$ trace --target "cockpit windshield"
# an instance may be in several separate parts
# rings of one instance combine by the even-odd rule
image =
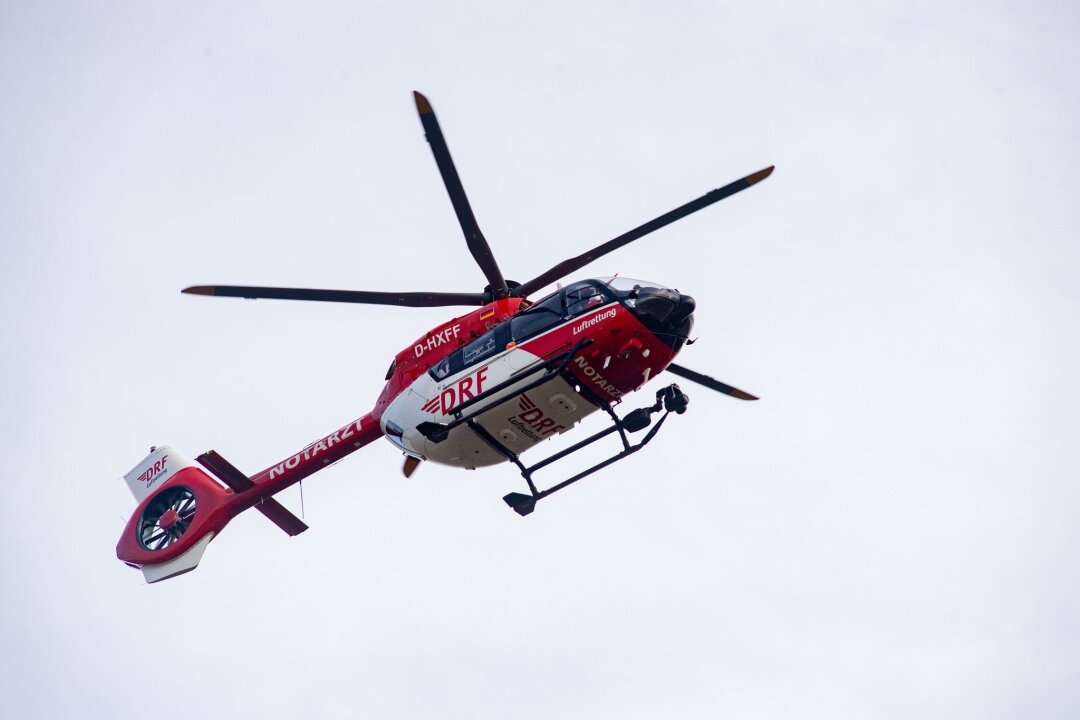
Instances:
[[[566,305],[566,313],[568,317],[576,317],[604,304],[614,299],[611,293],[606,291],[599,283],[584,281],[567,287],[565,291]]]
[[[618,276],[605,278],[600,281],[605,283],[616,295],[619,299],[630,307],[634,307],[637,298],[638,292],[644,289],[667,290],[663,286],[655,282],[639,280]]]

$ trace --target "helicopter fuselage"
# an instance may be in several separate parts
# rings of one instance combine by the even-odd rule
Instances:
[[[621,279],[580,281],[529,305],[515,299],[498,301],[435,328],[397,355],[374,414],[385,437],[410,456],[466,469],[495,464],[508,459],[470,427],[460,426],[438,441],[423,434],[424,424],[448,425],[463,415],[459,409],[470,404],[469,415],[503,446],[518,455],[549,438],[570,430],[588,415],[606,405],[613,405],[663,371],[684,343],[692,325],[693,299],[654,284]],[[541,385],[533,388],[537,367],[570,353],[563,370]]]

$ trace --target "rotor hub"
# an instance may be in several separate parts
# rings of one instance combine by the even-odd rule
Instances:
[[[179,519],[179,516],[176,510],[170,508],[161,515],[158,523],[161,528],[167,530],[173,527]]]

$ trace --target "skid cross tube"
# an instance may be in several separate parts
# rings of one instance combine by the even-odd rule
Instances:
[[[639,443],[631,444],[627,436],[625,418],[619,418],[609,404],[603,402],[602,406],[612,419],[612,425],[567,448],[556,453],[528,467],[521,462],[517,454],[508,448],[472,418],[466,420],[466,425],[491,448],[516,465],[527,483],[531,494],[510,493],[502,498],[518,515],[525,516],[533,512],[538,501],[638,451],[651,441],[659,431],[670,412],[665,410],[660,418]],[[563,481],[544,490],[538,490],[532,478],[534,472],[574,453],[618,431],[623,445],[622,451]],[[656,392],[657,401],[654,405],[634,411],[630,414],[645,412],[649,416],[664,409],[665,400],[671,393],[671,386]]]

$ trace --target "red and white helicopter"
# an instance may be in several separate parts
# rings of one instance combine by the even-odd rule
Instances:
[[[396,356],[385,377],[386,383],[371,411],[264,470],[249,477],[211,449],[192,462],[169,447],[157,447],[124,477],[138,504],[117,545],[117,558],[143,572],[147,582],[156,582],[195,569],[208,543],[240,512],[253,507],[292,536],[308,528],[272,496],[377,439],[385,438],[405,453],[404,475],[408,477],[423,460],[464,468],[513,462],[526,480],[529,494],[511,492],[502,499],[523,517],[533,511],[537,501],[641,449],[655,436],[670,412],[684,413],[689,399],[674,383],[657,390],[654,403],[619,416],[614,409],[628,395],[665,371],[739,399],[756,400],[754,396],[671,362],[690,337],[695,300],[660,284],[617,277],[578,281],[533,302],[526,297],[610,252],[767,178],[773,170],[771,166],[719,188],[521,283],[506,280],[478,226],[429,101],[421,93],[413,93],[420,119],[471,253],[489,283],[483,292],[467,293],[350,291],[236,286],[194,286],[181,292],[200,295],[339,302],[417,307],[472,306],[479,308],[430,330]],[[609,458],[546,489],[537,489],[533,473],[611,434],[618,434],[623,449]],[[584,417],[599,410],[610,416],[612,425],[538,462],[526,466],[521,455],[548,438],[572,430]],[[629,437],[652,426],[635,445]]]

